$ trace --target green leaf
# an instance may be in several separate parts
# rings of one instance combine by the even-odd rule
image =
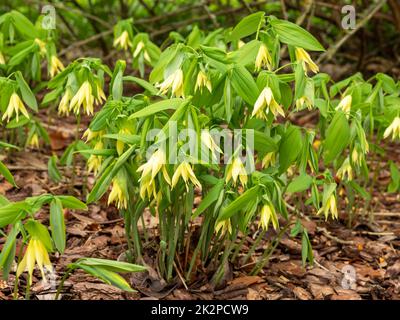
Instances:
[[[66,208],[76,210],[86,210],[88,209],[85,203],[72,196],[60,195],[61,196],[54,196],[61,201],[63,209],[64,208]]]
[[[158,90],[150,83],[143,79],[132,76],[124,76],[123,79],[125,81],[132,82],[137,84],[146,90],[152,95],[156,95],[158,94]]]
[[[66,230],[64,217],[62,204],[59,198],[54,198],[50,204],[50,226],[52,234],[53,239],[56,247],[60,253],[64,253],[66,242]]]
[[[306,174],[304,174],[295,178],[288,186],[287,191],[288,193],[292,193],[301,192],[307,190],[310,186],[313,180],[312,177]]]
[[[20,71],[16,71],[18,72],[15,72],[15,77],[18,83],[22,96],[22,98],[27,105],[33,110],[36,112],[38,111],[38,107],[36,99],[34,95],[28,85],[25,81]]]
[[[202,200],[201,202],[195,211],[192,216],[192,220],[198,216],[202,213],[216,201],[217,201],[223,188],[224,184],[224,180],[222,179],[220,180],[219,180],[217,184],[213,186],[207,194]]]
[[[24,224],[25,228],[32,237],[37,238],[42,242],[48,251],[52,251],[52,244],[50,235],[47,228],[42,224],[37,221],[33,220],[29,220]]]
[[[0,256],[0,270],[2,267],[3,271],[3,279],[7,279],[13,263],[14,263],[16,247],[16,238],[20,230],[18,225],[14,225],[13,227],[7,236],[7,239],[1,251]]]
[[[126,151],[120,156],[114,165],[110,165],[104,172],[102,176],[98,179],[95,185],[89,194],[87,199],[87,203],[91,203],[99,199],[107,190],[113,178],[121,167],[128,159],[134,151],[137,146],[133,145]]]
[[[77,264],[72,264],[74,265],[69,265],[74,268],[79,268],[90,274],[95,277],[103,281],[107,284],[114,286],[122,290],[129,292],[135,292],[126,281],[125,279],[116,273],[104,268],[97,266],[92,266]]]
[[[388,186],[388,192],[393,193],[393,192],[397,192],[400,188],[400,172],[396,164],[391,161],[390,162],[391,181],[390,184]]]
[[[326,51],[316,38],[307,31],[296,24],[285,20],[275,19],[270,18],[270,23],[273,29],[279,36],[280,41],[289,45],[306,49],[306,50],[319,51]]]
[[[2,228],[10,224],[14,224],[17,221],[24,219],[26,216],[26,211],[30,209],[29,208],[25,202],[19,202],[15,203],[10,203],[4,206],[0,207],[0,228]]]
[[[334,116],[331,123],[328,128],[326,134],[326,139],[324,143],[324,150],[323,154],[325,163],[328,164],[335,160],[346,147],[348,145],[350,138],[350,127],[347,120],[346,116],[343,112],[339,111]]]
[[[148,106],[147,106],[131,115],[129,118],[130,119],[145,117],[162,111],[172,109],[170,110],[175,110],[186,100],[184,100],[180,98],[175,98],[171,99],[159,101]]]
[[[113,100],[119,100],[122,98],[123,92],[123,74],[126,67],[126,62],[123,60],[118,60],[115,67],[110,86],[111,88],[112,96]]]
[[[78,260],[77,264],[82,265],[101,267],[110,271],[115,272],[121,273],[134,272],[143,272],[147,270],[147,268],[143,266],[119,261],[105,259],[91,258],[85,258]]]
[[[62,176],[60,172],[57,167],[57,163],[58,159],[56,155],[54,155],[50,157],[48,161],[48,174],[51,180],[57,183],[61,181],[62,180]]]
[[[112,139],[119,140],[125,143],[132,144],[137,144],[140,142],[141,138],[141,137],[137,135],[127,134],[106,134],[101,137],[106,138]]]
[[[246,191],[227,206],[222,210],[218,218],[218,222],[219,221],[225,220],[229,218],[234,214],[239,212],[248,205],[249,202],[254,199],[257,195],[259,190],[259,186],[254,186]]]
[[[0,161],[0,174],[2,174],[7,181],[11,184],[16,187],[16,184],[12,174],[11,173],[1,160]]]
[[[279,164],[280,162],[279,172],[282,173],[286,171],[289,167],[295,161],[299,155],[302,149],[302,136],[299,128],[295,126],[291,125],[286,131],[282,138],[279,148]]]
[[[231,81],[233,86],[238,95],[247,103],[252,106],[254,105],[257,99],[259,94],[259,90],[252,76],[248,70],[242,65],[235,65],[233,69],[232,68]]]
[[[278,148],[277,143],[269,136],[265,133],[261,132],[257,130],[254,130],[254,148],[258,151],[264,154],[276,151]]]
[[[242,19],[234,28],[231,32],[228,38],[229,41],[233,41],[238,40],[245,37],[257,32],[258,29],[264,25],[265,21],[264,17],[265,13],[263,12],[258,12],[249,15]]]

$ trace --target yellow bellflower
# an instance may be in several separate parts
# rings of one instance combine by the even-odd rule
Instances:
[[[191,166],[188,162],[184,161],[177,167],[177,168],[173,175],[171,184],[172,188],[174,188],[179,180],[180,176],[184,180],[186,187],[187,191],[188,189],[188,181],[190,180],[194,185],[200,189],[202,188],[200,183],[196,177]]]
[[[29,281],[32,285],[32,277],[33,271],[35,267],[35,264],[37,264],[41,272],[42,277],[45,283],[47,281],[44,272],[43,266],[44,267],[51,272],[53,269],[49,257],[48,253],[42,241],[38,239],[32,238],[29,242],[24,256],[17,268],[17,272],[16,274],[18,278],[23,272],[27,270],[29,274]]]
[[[275,209],[271,203],[267,203],[269,204],[264,204],[262,208],[260,213],[260,217],[259,226],[260,226],[265,230],[267,230],[269,226],[270,221],[271,221],[274,229],[277,230],[279,226],[278,218]]]
[[[17,123],[19,120],[19,112],[20,112],[27,118],[29,118],[29,115],[23,103],[18,94],[14,92],[11,96],[8,105],[4,114],[2,118],[3,122],[6,118],[8,123],[12,117],[15,113]]]
[[[296,100],[296,111],[300,111],[303,108],[304,104],[307,108],[307,109],[311,111],[313,107],[312,101],[307,97],[305,96],[303,96]]]
[[[228,183],[231,179],[233,180],[233,184],[236,185],[238,177],[243,187],[247,184],[248,179],[246,170],[241,160],[237,157],[235,157],[232,162],[232,163],[228,165],[226,178],[225,182]]]
[[[39,139],[37,134],[35,132],[30,139],[28,143],[28,145],[34,148],[39,149]]]
[[[327,221],[329,214],[330,212],[332,216],[335,219],[339,218],[338,217],[338,213],[337,209],[336,198],[334,194],[331,194],[323,205],[317,213],[318,215],[322,213],[323,212]]]
[[[269,152],[263,157],[262,162],[262,168],[267,168],[275,164],[276,162],[276,156],[275,152]]]
[[[255,66],[256,71],[260,71],[263,67],[267,66],[268,70],[271,70],[272,68],[272,59],[269,51],[265,44],[261,44],[256,57]]]
[[[112,183],[112,189],[109,195],[108,200],[108,205],[114,202],[115,202],[118,209],[127,209],[129,197],[127,191],[127,185],[125,180],[118,177],[115,178],[113,178]]]
[[[336,108],[336,110],[340,110],[344,112],[347,118],[349,118],[352,102],[352,96],[350,95],[346,95],[339,103]]]
[[[103,91],[100,86],[97,85],[98,98],[95,98],[92,92],[92,87],[89,81],[85,81],[78,90],[71,100],[69,107],[69,110],[73,110],[74,114],[79,114],[81,105],[84,111],[88,115],[92,115],[94,112],[94,103],[100,103],[105,100],[105,96]]]
[[[303,70],[304,70],[306,74],[310,69],[313,73],[317,73],[319,72],[319,68],[318,67],[312,60],[310,56],[304,49],[300,48],[296,48],[295,51],[296,60],[301,62],[302,64]]]
[[[208,130],[202,130],[201,133],[201,141],[210,151],[214,152],[223,153],[219,146],[217,145]]]
[[[172,93],[172,94],[176,96],[177,97],[184,97],[183,86],[183,71],[180,69],[178,69],[175,71],[164,80],[161,84],[157,85],[159,88],[161,94],[166,94],[170,88]]]
[[[61,115],[69,115],[69,104],[72,97],[72,93],[70,89],[68,88],[66,88],[65,92],[61,99],[60,103],[58,107],[58,113]]]
[[[58,73],[65,69],[65,68],[61,61],[54,55],[52,55],[50,59],[50,72],[49,72],[51,77],[53,77]]]
[[[99,131],[93,131],[89,128],[87,129],[86,129],[82,137],[84,140],[85,138],[87,143],[88,142],[96,138],[101,137],[104,133],[104,131],[103,130]]]
[[[206,87],[211,94],[212,90],[212,86],[210,81],[205,73],[201,70],[198,73],[195,86],[195,92],[197,92],[197,90],[201,90],[199,91],[202,92],[203,87]]]
[[[155,178],[159,171],[161,170],[163,174],[164,179],[168,184],[172,184],[165,166],[166,162],[166,154],[162,149],[158,149],[158,150],[154,152],[146,163],[140,166],[137,170],[137,172],[142,172],[140,180],[140,195],[143,200],[146,196],[146,192],[149,199],[152,195],[156,198],[155,182]]]
[[[227,220],[219,221],[215,226],[215,232],[217,235],[219,231],[222,230],[222,235],[223,235],[227,232],[229,232],[229,234],[232,234],[232,227],[230,219],[225,219]]]
[[[346,158],[345,160],[337,172],[337,177],[338,177],[342,180],[344,180],[346,177],[347,175],[347,180],[351,181],[353,178],[353,171],[350,162],[349,158]]]
[[[400,139],[400,117],[398,116],[397,115],[389,126],[385,131],[384,134],[384,138],[386,138],[392,135],[392,140],[397,139],[395,138]]]
[[[37,38],[33,41],[39,46],[40,53],[42,56],[46,54],[47,50],[46,49],[46,43],[41,40]]]
[[[5,59],[3,55],[1,51],[0,53],[0,64],[5,64],[5,62],[6,64]]]
[[[129,47],[132,47],[132,44],[129,38],[129,34],[126,30],[122,32],[121,35],[114,40],[113,45],[114,47],[118,47],[124,49],[124,50],[128,50]]]
[[[100,168],[102,161],[102,156],[91,154],[87,162],[88,166],[88,171],[89,173],[92,172],[96,175]],[[102,141],[101,140],[97,142],[94,147],[94,150],[99,150],[103,149],[104,146]]]
[[[265,87],[260,94],[256,101],[253,109],[252,116],[261,119],[266,119],[269,112],[273,112],[272,113],[276,118],[278,114],[283,117],[285,116],[284,112],[282,108],[276,101],[274,98],[271,88],[267,87]]]

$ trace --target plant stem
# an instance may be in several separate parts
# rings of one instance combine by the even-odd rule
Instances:
[[[59,300],[59,296],[63,287],[64,284],[66,280],[73,270],[74,269],[67,269],[67,270],[61,280],[56,292],[55,299],[55,300]]]

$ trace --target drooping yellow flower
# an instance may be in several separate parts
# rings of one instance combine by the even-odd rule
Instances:
[[[206,87],[211,94],[212,90],[212,86],[210,81],[205,73],[201,70],[198,73],[195,86],[195,92],[197,92],[197,90],[201,90],[199,91],[202,92],[203,87]]]
[[[71,100],[69,107],[69,110],[74,112],[75,114],[79,114],[80,112],[80,107],[82,106],[84,111],[88,115],[92,115],[94,112],[94,101],[95,99],[92,93],[92,88],[89,82],[90,81],[85,81],[78,90]]]
[[[236,185],[238,177],[243,187],[247,184],[248,179],[246,170],[242,162],[238,157],[234,157],[232,161],[232,163],[228,164],[227,173],[225,182],[228,183],[231,179],[233,180],[233,184]]]
[[[143,200],[146,196],[146,193],[149,198],[152,196],[156,197],[155,182],[155,178],[159,171],[161,170],[163,174],[164,179],[168,184],[172,184],[165,166],[166,164],[166,154],[162,149],[158,149],[158,150],[154,152],[146,163],[140,166],[137,170],[137,172],[142,172],[140,180],[140,195]]]
[[[93,154],[91,154],[87,162],[88,167],[88,171],[89,173],[92,172],[96,175],[98,172],[101,166],[102,162],[102,156]],[[95,150],[100,150],[104,148],[104,145],[102,141],[100,140],[95,144],[94,149]]]
[[[317,213],[318,215],[322,213],[323,212],[327,221],[329,214],[330,212],[332,216],[335,219],[339,218],[338,217],[338,213],[337,209],[336,198],[334,194],[332,193],[327,199],[327,200],[319,210]]]
[[[318,73],[319,72],[319,68],[318,67],[312,60],[310,56],[304,49],[300,48],[296,48],[295,51],[296,60],[301,62],[302,64],[303,69],[307,74],[308,70],[310,70],[314,73]]]
[[[133,52],[133,57],[136,58],[142,50],[144,50],[144,54],[143,55],[144,59],[148,61],[150,64],[151,60],[151,59],[147,51],[146,49],[145,51],[145,45],[143,41],[140,41],[136,47],[134,53]]]
[[[222,230],[222,233],[220,234],[224,235],[227,231],[230,234],[232,234],[232,227],[230,219],[226,219],[226,220],[219,221],[215,226],[215,232],[217,235],[219,231]]]
[[[113,45],[114,47],[118,47],[124,49],[124,50],[128,50],[129,47],[132,47],[132,43],[129,38],[129,34],[126,30],[122,32],[120,36],[115,39]]]
[[[104,131],[103,130],[97,131],[93,131],[89,128],[87,129],[86,129],[82,137],[84,140],[85,138],[87,143],[88,142],[96,138],[101,137],[104,133]]]
[[[357,149],[357,147],[354,147],[351,154],[351,159],[354,164],[358,166],[361,166],[362,161],[364,157],[363,156],[362,152],[359,152]]]
[[[267,66],[268,70],[271,70],[272,68],[272,59],[269,51],[266,45],[265,44],[261,44],[256,57],[255,66],[256,71],[260,71],[263,67]]]
[[[338,177],[342,180],[344,180],[346,177],[347,175],[347,180],[349,180],[349,181],[353,179],[353,171],[350,162],[349,158],[347,157],[337,172],[337,177]]]
[[[107,100],[104,92],[101,86],[97,83],[96,86],[97,93],[97,97],[95,97],[95,103],[98,105]]]
[[[5,64],[5,62],[6,64],[5,59],[3,55],[1,51],[0,53],[0,64]]]
[[[159,88],[161,94],[166,94],[170,88],[171,90],[173,95],[177,97],[184,97],[183,86],[183,71],[180,69],[178,69],[175,71],[164,80],[161,84],[157,85]]]
[[[64,94],[61,99],[60,103],[58,107],[58,113],[61,115],[69,115],[69,104],[72,97],[72,93],[69,87],[67,87]]]
[[[41,40],[37,38],[34,40],[37,45],[39,46],[40,52],[40,53],[42,56],[46,54],[47,50],[46,49],[46,43]]]
[[[28,143],[28,145],[34,148],[39,149],[39,139],[37,134],[35,132],[30,139]]]
[[[216,144],[214,140],[209,131],[210,130],[202,130],[201,133],[201,141],[210,151],[214,152],[223,153],[219,146]]]
[[[173,175],[171,184],[172,188],[174,188],[179,180],[180,176],[184,180],[186,187],[187,191],[188,189],[188,181],[190,180],[194,185],[200,189],[201,189],[201,185],[194,173],[192,168],[190,164],[188,162],[184,161],[177,167],[177,168]]]
[[[52,55],[50,61],[50,76],[53,77],[58,73],[64,70],[64,66],[60,60],[54,55]]]
[[[275,164],[276,162],[276,156],[275,152],[269,152],[263,157],[262,162],[262,166],[263,168],[267,168]]]
[[[137,172],[142,172],[142,177],[143,177],[151,173],[151,175],[152,179],[153,179],[166,163],[166,156],[165,152],[161,149],[158,149],[158,150],[154,152],[146,163],[140,166],[137,170]]]
[[[20,112],[27,118],[29,118],[29,115],[23,103],[18,94],[14,92],[11,96],[6,110],[2,118],[3,122],[7,117],[7,122],[9,122],[15,112],[17,123],[19,120],[19,112]]]
[[[278,114],[283,117],[285,116],[284,112],[282,108],[276,101],[274,98],[272,91],[270,87],[265,87],[260,94],[255,103],[252,114],[252,118],[254,116],[257,118],[262,119],[266,119],[270,111],[276,118]]]
[[[118,155],[122,155],[122,154],[124,151],[125,143],[121,140],[118,139],[116,143],[116,147],[118,154]],[[119,134],[123,135],[126,134],[130,134],[132,133],[130,128],[131,127],[125,126],[119,130]]]
[[[125,177],[122,177],[118,176],[112,179],[112,189],[109,195],[108,200],[108,205],[114,202],[115,202],[118,209],[126,209],[128,205],[128,203],[129,197],[127,188],[128,188]]]
[[[33,271],[35,267],[35,264],[37,264],[40,270],[44,282],[47,282],[44,272],[43,266],[44,267],[51,272],[53,269],[49,257],[48,253],[44,245],[40,239],[32,238],[29,242],[24,256],[17,268],[17,272],[16,274],[18,278],[23,272],[27,270],[29,274],[29,281],[32,285],[32,277]]]
[[[397,139],[395,138],[400,139],[400,117],[398,116],[397,115],[389,126],[385,131],[383,136],[385,139],[391,135],[392,135],[392,140]]]
[[[347,118],[349,117],[352,103],[352,96],[350,95],[346,95],[339,103],[336,108],[336,110],[340,110],[344,112]]]
[[[313,103],[312,102],[308,97],[304,96],[303,96],[296,100],[296,111],[301,111],[304,105],[308,108],[307,109],[311,111],[313,107]]]
[[[241,40],[239,40],[237,46],[238,46],[238,50],[239,49],[245,45],[245,42]]]
[[[260,213],[260,217],[259,226],[260,226],[265,230],[267,230],[269,226],[270,221],[271,221],[274,229],[277,230],[279,226],[278,218],[275,209],[271,203],[266,203],[268,204],[264,204],[262,208]]]
[[[137,45],[133,54],[133,57],[136,58],[145,46],[143,42],[144,41],[140,41]]]

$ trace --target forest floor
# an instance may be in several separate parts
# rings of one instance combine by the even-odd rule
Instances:
[[[216,288],[210,285],[210,273],[198,271],[198,278],[190,284],[183,283],[178,277],[174,283],[167,286],[158,276],[154,269],[148,274],[137,274],[129,280],[138,293],[126,293],[105,284],[83,273],[77,272],[65,283],[62,295],[63,299],[269,299],[400,299],[400,194],[388,194],[385,189],[390,177],[388,166],[389,158],[397,162],[400,158],[400,150],[393,145],[388,145],[386,158],[368,160],[371,174],[378,173],[371,200],[372,213],[363,213],[364,208],[358,208],[349,229],[348,224],[348,214],[342,212],[338,221],[327,221],[310,213],[303,215],[303,222],[306,226],[313,246],[315,261],[313,266],[303,267],[301,259],[301,241],[285,235],[271,256],[269,262],[257,276],[248,275],[258,258],[262,255],[268,241],[274,235],[268,233],[252,255],[245,261],[245,257],[256,236],[246,238],[237,262],[227,265],[221,286]],[[50,136],[52,146],[43,146],[40,151],[26,150],[15,152],[1,158],[13,173],[19,189],[14,188],[0,177],[0,192],[12,202],[30,196],[44,193],[71,194],[69,185],[70,168],[61,168],[64,178],[60,183],[54,183],[49,179],[47,171],[47,160],[53,154],[60,156],[75,136],[75,120],[50,117],[43,113],[42,117]],[[105,196],[99,203],[90,205],[87,212],[66,211],[67,248],[62,256],[51,256],[59,277],[67,264],[80,257],[95,257],[113,259],[122,259],[127,248],[123,221],[114,207],[107,207]],[[83,159],[76,164],[77,175],[72,194],[84,199],[87,192],[86,184],[92,187],[94,180],[93,176],[86,177]],[[153,266],[156,254],[152,247],[157,220],[148,213],[145,217],[146,229],[149,235],[144,258],[148,265]],[[34,279],[31,294],[31,299],[54,299],[54,290],[50,284],[44,284],[38,279]],[[12,299],[15,278],[12,273],[7,281],[0,280],[0,299]],[[355,271],[353,287],[349,290],[343,280],[348,270]],[[36,218],[47,224],[49,213],[42,209]],[[20,289],[23,296],[24,279],[22,279]],[[311,119],[296,119],[300,124]],[[85,129],[83,124],[81,134]]]

